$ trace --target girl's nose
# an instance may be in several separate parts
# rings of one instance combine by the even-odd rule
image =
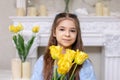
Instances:
[[[65,34],[66,36],[70,36],[70,31],[66,31]]]

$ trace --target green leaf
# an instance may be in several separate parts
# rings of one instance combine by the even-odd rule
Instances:
[[[65,77],[65,75],[61,75],[60,78],[60,80],[66,80]]]
[[[54,80],[54,77],[52,77],[52,80]]]
[[[23,51],[21,52],[24,53],[24,48],[25,48],[24,44],[24,40],[22,36],[19,34],[18,35],[18,44],[19,48]]]
[[[13,37],[13,42],[14,40],[15,45],[17,45],[17,38],[15,34]]]
[[[19,47],[18,43],[18,39],[16,35],[14,35],[13,38],[13,40],[16,46],[16,48],[18,51],[18,52],[20,59],[22,59],[22,55],[21,52],[22,52],[20,48]]]
[[[61,78],[59,76],[57,80],[60,80]]]
[[[55,73],[56,71],[56,76],[57,80],[58,80],[59,76],[58,72],[57,71],[57,67],[56,69]]]
[[[25,49],[23,35],[22,37],[19,33],[18,36],[18,38],[17,43],[18,47],[20,50],[19,54],[21,54],[22,61],[24,61]]]
[[[74,80],[75,76],[74,74],[71,79],[72,80]]]
[[[34,41],[35,37],[36,36],[32,36],[32,37],[27,43],[25,47],[25,52],[24,59],[25,61],[27,57],[30,49]]]

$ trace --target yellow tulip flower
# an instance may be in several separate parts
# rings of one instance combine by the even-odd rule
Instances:
[[[19,31],[23,30],[23,27],[21,23],[20,23],[16,26]]]
[[[11,25],[9,27],[9,31],[14,32],[12,33],[16,33],[22,30],[23,30],[23,26],[19,23],[17,26]]]
[[[65,58],[71,62],[74,60],[76,53],[75,51],[70,49],[66,49],[66,54],[65,52],[64,58]]]
[[[75,63],[79,65],[83,64],[84,61],[88,58],[88,54],[84,52],[80,51],[77,50],[75,58]]]
[[[36,33],[39,32],[40,27],[39,26],[35,26],[32,28],[32,32]]]
[[[12,32],[14,31],[14,25],[10,25],[9,27],[9,31]]]
[[[62,56],[64,55],[62,53],[61,55],[62,49],[63,48],[59,46],[55,46],[53,45],[49,47],[51,56],[53,59],[58,59]]]
[[[19,28],[15,27],[14,27],[13,31],[14,33],[18,33],[20,31]]]
[[[70,62],[64,58],[60,58],[62,59],[58,60],[58,70],[57,68],[58,73],[64,75],[68,72],[70,71],[68,70],[70,70],[72,66],[72,62]]]

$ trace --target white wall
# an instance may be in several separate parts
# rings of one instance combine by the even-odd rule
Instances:
[[[14,0],[1,0],[0,3],[0,69],[10,69],[10,61],[13,56],[14,58],[15,52],[15,50],[12,43],[11,42],[12,38],[11,40],[11,35],[9,31],[8,30],[8,25],[12,23],[10,19],[9,20],[9,16],[14,15],[15,15],[15,7],[13,6],[14,4],[13,5],[14,1],[13,3]]]
[[[89,14],[91,14],[95,13],[95,5],[97,1],[101,1],[99,0],[69,0],[71,1],[69,5],[70,5],[69,8],[70,6],[70,11],[72,11],[72,12],[76,10],[74,9],[81,8],[86,8]],[[65,5],[64,0],[34,0],[34,2],[38,8],[39,6],[39,4],[46,4],[44,5],[48,6],[48,10],[52,12],[53,11],[57,11],[55,10],[60,11],[64,11],[64,7]],[[118,12],[119,11],[120,13],[120,4],[119,6],[120,0],[101,0],[104,4],[105,6],[109,7],[111,12]]]
[[[85,51],[89,54],[89,57],[92,62],[94,69],[97,80],[102,80],[103,76],[102,66],[105,66],[103,65],[102,64],[102,59],[103,59],[102,55],[103,55],[102,51],[102,47],[85,47]]]

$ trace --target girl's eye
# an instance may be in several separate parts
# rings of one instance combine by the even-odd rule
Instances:
[[[58,30],[63,31],[65,30],[61,28],[61,29]]]
[[[76,32],[76,30],[69,30],[72,32]]]

